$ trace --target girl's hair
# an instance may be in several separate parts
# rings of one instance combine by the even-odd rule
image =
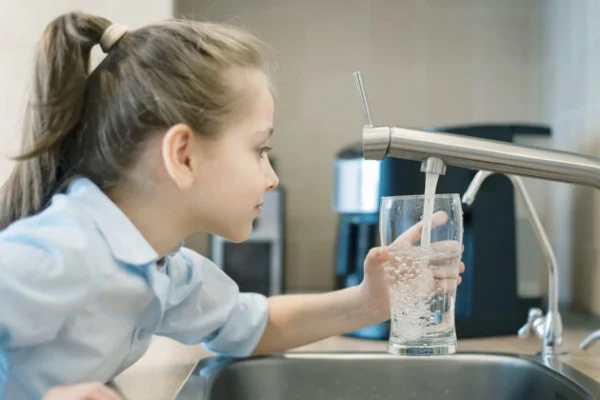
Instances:
[[[236,67],[266,70],[267,66],[263,44],[254,36],[244,30],[228,25],[194,21],[170,20],[128,32],[109,50],[104,60],[90,73],[90,52],[111,24],[106,18],[75,12],[59,16],[47,26],[38,44],[32,99],[28,105],[23,135],[22,150],[12,174],[2,189],[0,207],[0,230],[19,219],[39,212],[54,194],[74,175],[85,175],[106,192],[127,179],[127,173],[136,162],[147,140],[177,123],[186,123],[199,135],[216,135],[235,112],[241,108],[240,99],[245,97],[235,92],[224,77],[225,72]]]

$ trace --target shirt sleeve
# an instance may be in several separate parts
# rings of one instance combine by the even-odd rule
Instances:
[[[62,225],[59,229],[50,224],[41,226],[29,223],[25,224],[18,223],[0,233],[0,348],[8,349],[25,346],[30,346],[49,341],[55,338],[73,309],[89,292],[93,278],[88,264],[82,259],[87,242],[84,233],[75,226]]]
[[[172,280],[166,310],[157,334],[167,336],[185,344],[203,344],[209,350],[226,356],[241,357],[250,355],[262,336],[268,320],[268,303],[265,296],[253,293],[240,293],[236,283],[211,261],[188,249],[183,248],[176,254],[167,258],[166,271]]]

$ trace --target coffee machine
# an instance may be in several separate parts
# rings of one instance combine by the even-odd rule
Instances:
[[[462,283],[457,290],[455,316],[456,331],[459,338],[468,338],[510,334],[515,334],[527,317],[529,307],[542,307],[542,296],[524,298],[518,295],[514,190],[511,183],[506,177],[496,175],[489,178],[471,207],[464,206],[464,252],[462,258],[467,267]],[[395,158],[385,158],[381,160],[365,160],[362,155],[362,143],[354,143],[338,152],[335,162],[333,208],[338,215],[338,225],[336,259],[336,288],[350,287],[360,283],[363,278],[363,263],[369,248],[380,245],[378,227],[379,203],[381,196],[424,194],[424,178],[419,162]],[[480,138],[512,142],[517,134],[550,135],[550,130],[547,126],[515,124],[488,124],[427,128],[432,132],[448,132]],[[437,193],[454,193],[463,194],[477,171],[449,166],[445,175],[440,177],[437,188]],[[373,339],[387,339],[389,335],[389,321],[348,333],[351,336]]]
[[[387,161],[371,160],[365,160],[362,155],[362,143],[354,143],[340,150],[336,155],[334,170],[333,208],[338,215],[338,227],[336,257],[336,276],[335,283],[337,289],[354,286],[360,283],[363,278],[363,264],[369,249],[379,244],[379,232],[378,228],[381,175],[381,163]],[[385,337],[389,331],[389,321],[378,325],[367,327],[349,334],[359,337],[377,339]]]

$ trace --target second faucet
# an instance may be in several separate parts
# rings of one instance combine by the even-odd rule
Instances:
[[[530,310],[527,323],[519,330],[519,336],[523,337],[528,335],[534,330],[543,340],[543,355],[555,355],[562,354],[563,327],[558,305],[558,282],[557,261],[550,242],[521,177],[514,175],[504,174],[509,178],[525,205],[528,218],[534,230],[545,257],[549,272],[548,305],[548,313],[543,317],[541,310],[537,309]],[[471,182],[463,197],[463,203],[471,206],[482,184],[494,172],[486,171],[479,171]]]

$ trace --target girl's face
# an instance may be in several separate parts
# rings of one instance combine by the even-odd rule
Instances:
[[[194,194],[194,204],[188,205],[197,211],[197,225],[204,231],[238,242],[245,240],[252,231],[252,222],[259,214],[265,193],[275,188],[279,182],[268,158],[269,142],[273,130],[274,112],[274,102],[267,76],[260,70],[232,70],[228,77],[235,89],[244,94],[247,105],[237,118],[216,138],[212,139],[200,137],[199,145],[195,147],[197,155],[194,181],[190,189]]]

